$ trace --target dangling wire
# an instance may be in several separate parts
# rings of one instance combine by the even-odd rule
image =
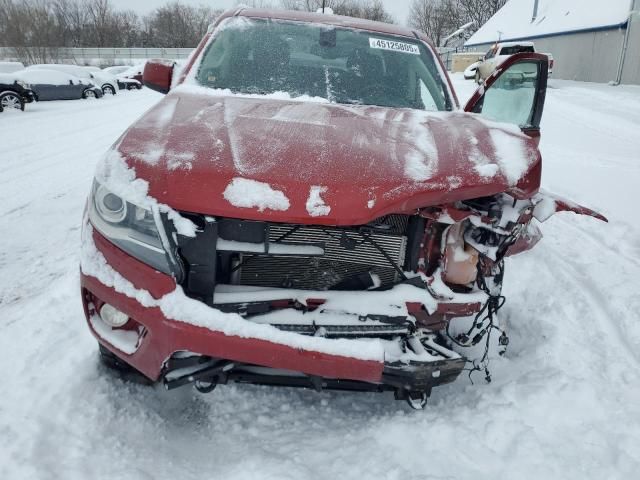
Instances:
[[[491,336],[491,331],[495,329],[501,333],[501,343],[506,344],[508,341],[505,332],[494,323],[497,313],[504,304],[507,299],[501,295],[494,295],[491,288],[487,285],[484,273],[484,262],[480,257],[477,267],[478,272],[476,282],[479,288],[488,295],[487,301],[476,315],[472,326],[464,333],[454,336],[450,332],[450,322],[447,324],[446,333],[449,339],[458,346],[465,347],[475,346],[485,338],[485,347],[483,355],[480,360],[476,360],[472,361],[472,367],[463,369],[469,372],[469,379],[473,385],[472,377],[473,372],[484,371],[487,383],[491,382],[491,376],[488,368],[489,362],[489,352]],[[504,262],[500,261],[497,265],[498,269],[493,278],[493,284],[502,284],[504,273]],[[473,337],[470,336],[477,331]]]

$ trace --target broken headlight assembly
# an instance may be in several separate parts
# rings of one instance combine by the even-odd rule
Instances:
[[[115,245],[130,255],[164,273],[173,274],[172,261],[165,246],[167,242],[161,217],[157,207],[142,207],[123,198],[112,192],[98,181],[94,180],[88,206],[89,219],[94,228]]]

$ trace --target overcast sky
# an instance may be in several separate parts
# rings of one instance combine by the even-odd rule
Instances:
[[[169,0],[111,0],[112,4],[119,9],[130,9],[142,14],[147,13],[157,7],[166,4]],[[410,0],[381,0],[388,12],[392,14],[395,18],[397,23],[405,24],[409,10]],[[203,4],[212,6],[214,8],[229,8],[239,3],[235,0],[180,0],[180,3],[197,6]],[[279,0],[274,0],[273,4],[279,4]]]

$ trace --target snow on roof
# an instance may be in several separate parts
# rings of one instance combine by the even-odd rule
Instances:
[[[526,41],[516,41],[514,42],[500,42],[500,45],[504,47],[517,46],[522,46],[520,47],[529,46],[534,46],[534,42]]]
[[[501,9],[466,42],[464,46],[471,46],[480,44],[491,43],[501,40],[509,41],[583,30],[589,30],[610,27],[619,27],[627,21],[630,10],[630,0],[608,0],[604,2],[600,0],[539,0],[539,4],[536,19],[532,22],[535,0],[509,0]]]
[[[70,81],[76,84],[80,83],[80,79],[70,74],[54,70],[36,69],[26,69],[15,73],[16,77],[30,84],[65,85],[69,85]]]

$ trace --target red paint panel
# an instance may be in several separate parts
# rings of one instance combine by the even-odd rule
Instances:
[[[127,279],[137,288],[149,291],[153,297],[157,299],[170,292],[176,288],[176,283],[174,278],[158,271],[146,264],[137,260],[114,245],[94,229],[93,232],[93,239],[97,248],[104,256],[110,266]]]

